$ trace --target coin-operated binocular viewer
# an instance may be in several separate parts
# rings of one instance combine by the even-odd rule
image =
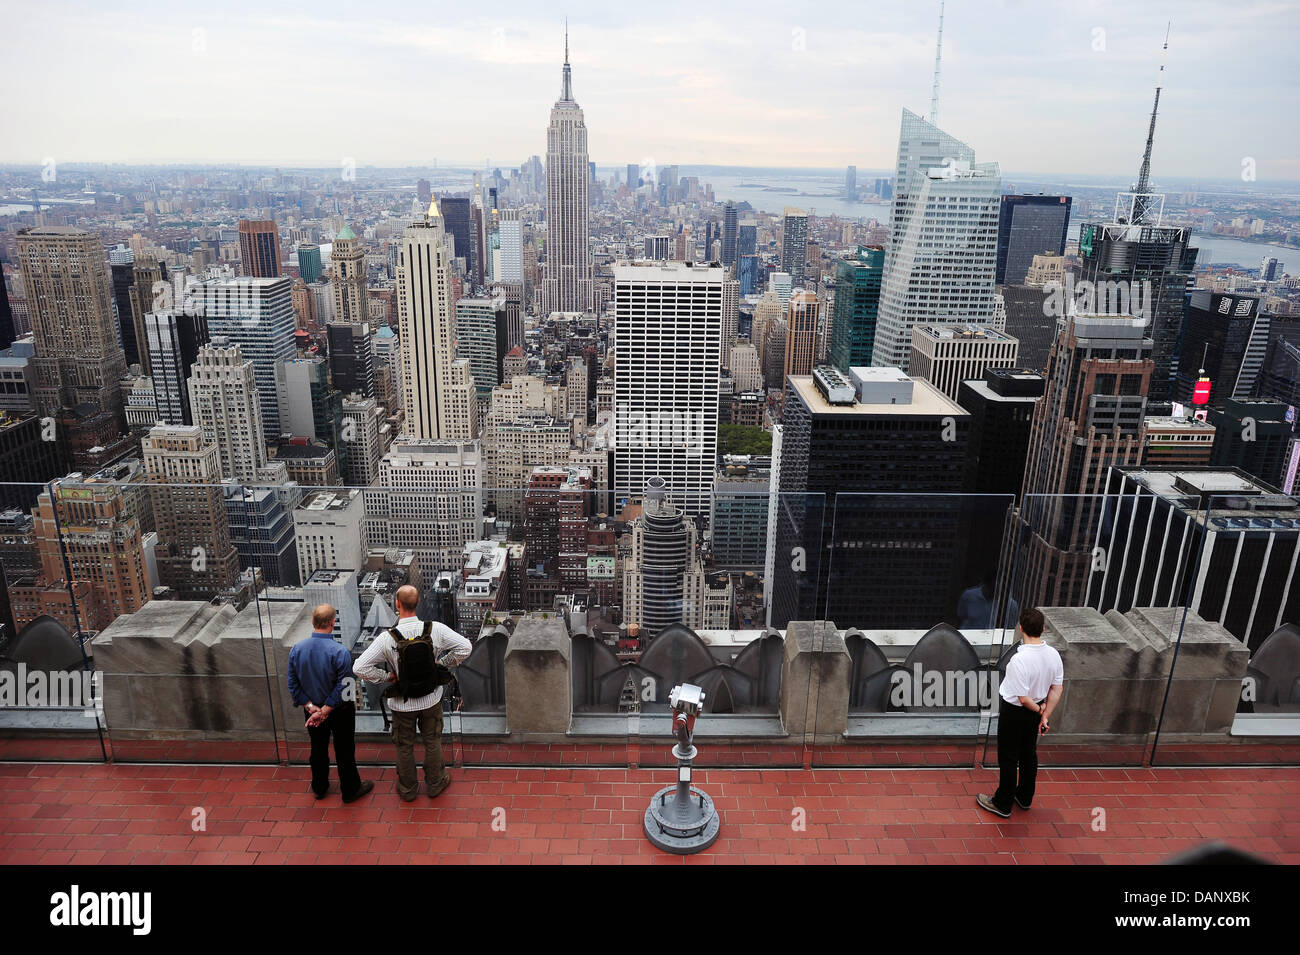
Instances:
[[[692,786],[692,762],[697,753],[693,740],[695,722],[703,707],[706,692],[693,684],[682,684],[672,689],[669,700],[672,710],[672,732],[677,741],[671,751],[678,762],[676,783],[657,792],[644,816],[644,829],[651,843],[664,850],[680,854],[691,854],[705,849],[716,840],[720,827],[720,820],[712,799],[703,791]]]

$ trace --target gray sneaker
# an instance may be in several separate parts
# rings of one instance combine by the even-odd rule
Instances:
[[[1011,818],[1011,810],[1000,810],[994,803],[991,797],[985,794],[979,794],[977,797],[977,804],[987,811],[1004,818]]]

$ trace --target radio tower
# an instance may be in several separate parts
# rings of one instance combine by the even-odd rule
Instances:
[[[944,9],[944,0],[941,0],[938,32],[936,44],[936,50],[932,94],[928,122],[932,125],[937,125],[937,119],[940,73]]]
[[[1143,159],[1137,184],[1133,187],[1134,199],[1132,222],[1138,224],[1146,222],[1157,205],[1156,197],[1149,192],[1149,175],[1154,133],[1163,81],[1171,22],[1167,26],[1166,36],[1162,50],[1162,56],[1158,79]]]

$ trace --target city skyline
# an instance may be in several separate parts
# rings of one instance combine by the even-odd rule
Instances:
[[[219,21],[158,7],[74,14],[67,6],[31,10],[30,43],[9,53],[16,77],[40,69],[43,79],[15,97],[11,120],[25,134],[0,155],[1,162],[236,162],[242,165],[403,165],[495,154],[520,158],[543,153],[546,129],[538,114],[553,98],[555,66],[563,60],[564,20],[506,6],[497,17],[469,17],[448,26],[427,26],[424,12],[395,6],[387,18],[348,23],[345,10],[325,4],[313,18],[290,18],[234,2]],[[1300,179],[1300,132],[1273,118],[1286,114],[1285,84],[1259,85],[1260,71],[1288,61],[1284,54],[1300,26],[1300,11],[1265,2],[1242,5],[1153,3],[1137,10],[1103,2],[1078,13],[1062,5],[1030,8],[1009,0],[989,8],[951,2],[945,16],[939,124],[1012,171],[1136,175],[1167,20],[1174,19],[1153,170],[1155,177],[1241,178],[1243,161],[1253,159],[1258,181]],[[930,94],[938,3],[898,11],[868,8],[865,25],[849,26],[832,9],[795,8],[786,13],[700,19],[692,7],[657,9],[657,17],[576,4],[569,11],[571,62],[584,78],[583,106],[591,123],[590,152],[601,166],[651,159],[662,163],[889,169],[900,109],[923,110]],[[434,86],[451,73],[460,88],[455,123],[432,122],[432,109],[404,91]],[[307,112],[316,77],[331,90],[331,110],[352,106],[368,118],[359,137],[356,125],[324,123]],[[80,83],[43,67],[73,49],[83,68],[104,78],[97,97],[86,97]],[[245,104],[269,89],[282,91],[286,109],[250,112]],[[160,62],[169,63],[166,99],[148,96]],[[781,130],[834,124],[836,137],[789,136]],[[142,125],[167,128],[143,156],[137,129]],[[1226,114],[1234,116],[1234,136],[1207,134]]]

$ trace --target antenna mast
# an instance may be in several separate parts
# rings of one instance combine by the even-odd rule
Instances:
[[[941,0],[938,32],[936,44],[936,50],[931,102],[928,121],[932,125],[937,125],[938,100],[939,92],[941,54],[944,11],[944,0]]]
[[[1149,195],[1149,184],[1150,164],[1159,103],[1163,85],[1163,77],[1167,55],[1169,34],[1172,22],[1167,24],[1166,36],[1162,49],[1162,57],[1143,159],[1137,184],[1133,188],[1136,198],[1133,221],[1139,224],[1145,220],[1154,203],[1144,197]]]

